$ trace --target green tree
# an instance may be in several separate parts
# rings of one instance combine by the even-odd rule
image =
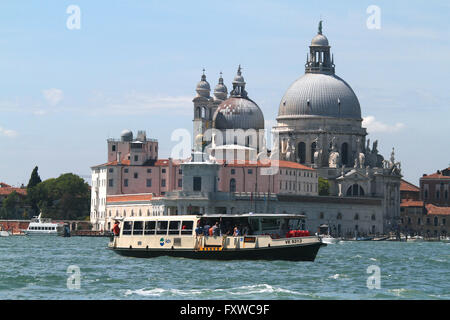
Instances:
[[[16,191],[13,191],[5,198],[2,204],[2,208],[0,214],[1,218],[6,219],[15,219],[19,218],[20,215],[19,210],[21,203],[19,196]]]
[[[33,170],[27,186],[27,190],[28,188],[32,188],[37,185],[42,181],[38,173],[38,166],[36,166]]]
[[[54,219],[74,220],[83,219],[89,215],[90,203],[90,192],[89,185],[80,177],[71,173],[66,173],[57,178],[51,178],[40,183],[31,190],[33,198],[38,200],[38,205],[44,216]]]
[[[318,182],[319,195],[322,196],[327,196],[331,193],[329,191],[330,187],[330,184],[328,180],[321,177],[319,177]]]
[[[36,166],[33,170],[27,186],[27,199],[33,213],[36,215],[39,209],[38,206],[38,199],[34,197],[33,188],[37,186],[40,182],[41,184],[41,179],[38,173],[38,167]]]

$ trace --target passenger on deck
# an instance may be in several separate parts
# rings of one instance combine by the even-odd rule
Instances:
[[[196,235],[203,235],[203,228],[200,222],[200,219],[197,224],[197,228],[195,229]]]
[[[207,222],[203,227],[203,231],[205,236],[208,236],[209,234],[209,230],[210,226]]]
[[[119,236],[120,234],[120,232],[119,221],[116,220],[114,225],[112,229],[112,231],[114,234],[114,236]]]
[[[220,231],[219,222],[216,222],[214,226],[210,229],[212,229],[212,235],[215,236],[220,236]]]
[[[241,233],[237,225],[234,227],[233,234],[233,236],[236,237],[241,235]]]

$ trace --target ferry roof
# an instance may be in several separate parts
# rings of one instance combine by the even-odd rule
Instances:
[[[262,213],[246,213],[244,214],[216,214],[194,215],[177,215],[163,216],[159,216],[125,217],[116,217],[114,220],[120,221],[125,220],[136,220],[140,221],[156,219],[171,220],[195,220],[203,218],[246,218],[250,217],[257,218],[279,218],[302,219],[307,217],[301,214],[284,214]]]
[[[210,218],[236,218],[247,217],[266,218],[306,218],[306,216],[301,214],[284,214],[264,213],[248,213],[244,214],[207,214],[199,217]]]

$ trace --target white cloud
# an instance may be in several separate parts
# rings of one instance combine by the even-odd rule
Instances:
[[[97,93],[95,102],[98,107],[92,110],[96,113],[102,112],[110,114],[131,114],[135,115],[148,114],[187,114],[192,113],[192,96],[169,96],[144,94],[133,91],[123,97],[117,98],[106,97],[102,94]]]
[[[381,132],[386,133],[390,133],[397,132],[403,129],[406,126],[402,123],[398,122],[396,124],[392,125],[386,124],[376,120],[374,116],[368,116],[363,118],[363,122],[362,123],[363,127],[367,128],[367,131],[370,133]]]
[[[53,88],[49,89],[47,89],[42,91],[44,97],[48,103],[52,106],[54,106],[58,104],[64,97],[63,91],[59,89]]]
[[[18,133],[17,132],[13,130],[7,129],[0,127],[0,135],[8,137],[14,137],[18,135]]]

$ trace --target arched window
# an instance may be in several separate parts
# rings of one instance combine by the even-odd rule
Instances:
[[[230,180],[230,192],[236,192],[236,181],[234,178]]]
[[[195,111],[195,118],[200,118],[201,116],[201,108],[199,107],[197,107]]]
[[[354,184],[348,188],[346,194],[348,196],[364,196],[365,194],[364,190],[361,186],[357,184]]]
[[[377,220],[376,219],[376,218],[375,214],[372,214],[371,219],[373,221]]]
[[[202,107],[201,112],[201,116],[202,118],[206,118],[207,114],[207,110],[206,107]]]
[[[438,226],[438,218],[436,217],[434,217],[434,226]]]
[[[344,165],[348,165],[349,161],[348,160],[348,145],[346,142],[342,144],[341,149],[341,154],[342,164]]]
[[[354,217],[354,220],[359,220],[359,215],[357,212]]]
[[[309,162],[314,163],[314,155],[316,148],[316,142],[313,142],[311,145],[311,161]]]
[[[339,212],[337,215],[337,220],[342,220],[342,214]]]
[[[306,146],[304,142],[300,142],[298,145],[298,155],[300,163],[305,163],[306,159]]]

